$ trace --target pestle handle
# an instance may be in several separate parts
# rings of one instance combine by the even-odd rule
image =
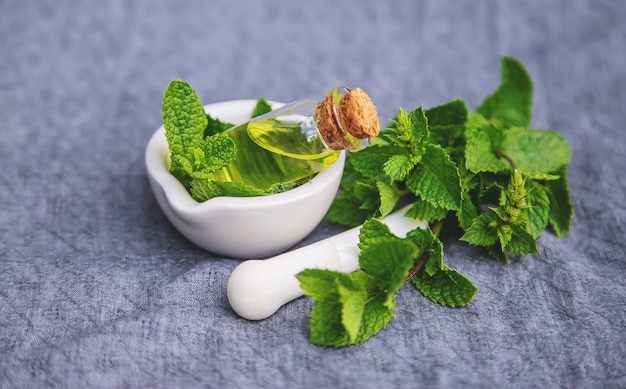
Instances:
[[[228,281],[227,292],[230,305],[237,314],[249,320],[260,320],[268,317],[284,304],[304,294],[295,276],[301,271],[314,268],[340,271],[349,273],[359,269],[358,259],[359,251],[358,247],[360,227],[356,227],[320,241],[268,259],[260,260],[246,260],[234,269]],[[399,236],[405,236],[407,232],[417,227],[426,228],[427,223],[402,216],[408,211],[406,207],[389,215],[382,219],[389,227],[393,233]]]

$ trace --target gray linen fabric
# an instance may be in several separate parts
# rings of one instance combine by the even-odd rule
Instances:
[[[37,1],[3,0],[0,5],[0,387],[365,387],[529,387],[626,387],[625,165],[626,143],[626,8],[621,1],[398,1],[392,2],[319,0],[311,2],[251,1]],[[461,97],[474,109],[498,84],[501,55],[517,56],[527,67],[535,82],[534,127],[557,129],[570,143],[574,154],[569,177],[575,209],[573,232],[561,241],[548,232],[539,239],[541,253],[500,264],[486,257],[484,252],[457,242],[447,242],[445,261],[471,278],[480,289],[474,301],[463,309],[450,309],[435,305],[406,284],[398,293],[396,317],[381,333],[362,345],[335,350],[308,345],[308,316],[313,303],[307,298],[296,299],[262,322],[242,320],[231,310],[226,297],[226,281],[239,261],[214,256],[192,245],[168,223],[150,191],[143,160],[146,143],[161,121],[161,97],[168,82],[176,77],[190,81],[205,103],[263,96],[280,102],[320,95],[334,85],[360,86],[372,95],[384,123],[400,108],[427,107]],[[313,242],[343,230],[324,221],[302,244]]]

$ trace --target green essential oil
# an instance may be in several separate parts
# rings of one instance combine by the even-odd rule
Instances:
[[[250,121],[223,132],[236,142],[238,150],[236,160],[228,166],[213,174],[213,179],[223,181],[235,181],[254,186],[263,190],[269,190],[283,184],[297,184],[309,180],[322,169],[334,163],[339,155],[339,151],[329,150],[323,143],[311,118],[300,115],[286,115]]]

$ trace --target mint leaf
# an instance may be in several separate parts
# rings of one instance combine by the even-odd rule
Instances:
[[[433,243],[437,240],[435,236],[429,228],[419,228],[419,227],[409,231],[406,235],[407,239],[409,239],[416,244],[416,245],[424,250],[427,250],[433,247]]]
[[[412,279],[413,284],[419,289],[421,293],[432,301],[439,304],[451,307],[458,307],[463,306],[470,302],[474,297],[477,291],[476,286],[467,278],[459,272],[444,265],[444,268],[431,276],[424,272],[417,275]]]
[[[512,231],[512,234],[510,240],[506,245],[506,249],[512,253],[519,254],[533,254],[539,252],[536,239],[527,231],[523,227],[514,224],[510,226]]]
[[[361,253],[359,257],[359,265],[372,279],[372,284],[377,287],[389,297],[391,297],[403,283],[406,276],[413,265],[414,260],[418,252],[416,245],[410,241],[401,239],[394,236],[372,241]]]
[[[207,122],[203,107],[198,96],[188,83],[180,80],[175,80],[170,82],[165,92],[162,105],[164,126],[170,152],[172,156],[182,156],[192,163],[194,160],[193,150],[201,145],[203,137],[203,132]]]
[[[371,279],[367,274],[360,270],[350,274],[318,269],[307,269],[296,275],[305,294],[313,298],[314,302],[314,307],[311,313],[310,328],[310,342],[318,345],[339,347],[363,342],[380,331],[393,317],[393,311],[395,307],[395,298],[379,291],[370,296],[368,290],[372,290]]]
[[[235,181],[209,181],[210,185],[212,185],[218,191],[220,196],[235,197],[248,197],[261,196],[269,193],[250,185],[243,183]]]
[[[443,243],[436,237],[435,237],[430,229],[422,229],[418,228],[409,232],[406,236],[423,249],[423,254],[428,256],[422,271],[418,272],[412,279],[413,284],[428,298],[437,303],[453,307],[465,305],[472,300],[477,290],[470,280],[461,274],[445,265],[443,262]]]
[[[490,120],[497,120],[508,126],[514,126],[529,127],[531,120],[533,86],[531,78],[522,63],[515,59],[508,57],[503,57],[501,63],[501,82],[499,87],[493,94],[486,98],[478,108],[477,112],[481,114],[486,118]]]
[[[385,165],[390,158],[399,155],[408,155],[406,148],[395,146],[370,146],[356,153],[349,154],[350,161],[355,170],[364,176],[379,181],[392,181],[385,170]]]
[[[306,294],[320,301],[325,301],[337,299],[335,286],[337,277],[350,278],[348,274],[338,272],[320,269],[307,269],[295,275],[300,285]]]
[[[272,107],[265,99],[261,98],[259,98],[253,110],[251,117],[254,118],[264,114],[272,111]]]
[[[389,321],[394,318],[395,297],[389,298],[380,294],[372,297],[370,301],[365,305],[361,322],[360,331],[353,344],[362,343],[385,328]]]
[[[380,181],[364,180],[355,183],[342,191],[335,199],[325,217],[330,221],[339,222],[345,225],[350,225],[355,226],[362,223],[370,217],[375,217],[384,216],[392,212],[401,196],[401,194],[396,186]]]
[[[546,188],[546,192],[549,198],[550,203],[549,218],[549,223],[557,236],[561,238],[567,234],[570,230],[573,216],[573,206],[570,195],[567,179],[567,168],[564,167],[557,172],[561,177],[557,180],[548,182]]]
[[[425,111],[425,116],[427,117],[431,140],[445,148],[451,146],[455,141],[459,137],[463,134],[468,117],[468,110],[465,101],[458,98],[447,103],[433,107]]]
[[[438,207],[446,209],[455,210],[459,208],[461,199],[461,184],[457,166],[450,158],[443,148],[437,145],[432,144],[428,144],[425,149],[424,157],[419,165],[414,169],[406,180],[406,184],[409,189],[424,200]]]
[[[467,230],[478,215],[478,210],[476,205],[472,199],[470,192],[464,192],[462,196],[461,203],[459,208],[456,213],[457,218],[460,226],[463,230]]]
[[[212,198],[217,197],[221,195],[221,191],[213,185],[213,182],[208,180],[208,178],[201,178],[199,177],[191,181],[189,192],[191,196],[195,201],[199,202],[203,202]]]
[[[491,172],[496,173],[510,170],[511,166],[507,162],[496,155],[496,150],[499,149],[504,138],[504,129],[489,124],[478,128],[470,127],[465,132],[466,141],[465,156],[466,165],[468,170],[475,173],[486,172]]]
[[[445,219],[446,215],[447,217],[448,210],[437,205],[422,200],[418,195],[411,206],[406,212],[405,216],[413,219],[427,221],[431,222]]]
[[[234,127],[234,124],[222,121],[217,118],[213,118],[210,114],[206,114],[207,121],[207,125],[204,131],[204,138],[214,135],[218,134],[230,128]]]
[[[191,181],[191,177],[193,173],[193,167],[190,161],[186,157],[179,155],[172,155],[170,163],[170,173],[179,180],[184,187],[188,188]]]
[[[514,127],[506,131],[504,138],[499,148],[501,152],[507,155],[514,161],[521,173],[528,175],[535,173],[554,173],[570,162],[571,158],[571,151],[567,142],[561,135],[554,131],[544,130],[537,130]]]
[[[203,139],[203,132],[207,122],[203,107],[198,96],[188,83],[180,80],[173,80],[169,84],[164,94],[162,105],[163,122],[170,155],[170,171],[187,189],[191,180],[190,173],[196,163],[196,155]]]
[[[407,238],[413,241],[416,245],[422,249],[422,254],[426,260],[424,264],[424,270],[428,275],[433,275],[443,268],[443,245],[439,239],[435,237],[430,229],[416,228],[407,233]]]
[[[366,250],[369,245],[370,244],[380,238],[392,238],[396,236],[394,235],[386,224],[377,219],[370,219],[363,224],[359,231],[359,247],[362,251]]]
[[[378,210],[379,216],[386,216],[394,210],[397,203],[401,196],[401,193],[396,186],[382,182],[377,182],[376,185],[379,194],[380,204]]]
[[[202,158],[199,162],[198,170],[203,170],[207,172],[212,173],[222,168],[227,166],[234,161],[237,153],[237,147],[234,141],[228,136],[218,134],[204,139],[200,146],[200,150],[202,151]]]
[[[460,238],[460,240],[464,241],[472,245],[487,247],[495,244],[498,240],[497,228],[498,222],[498,216],[493,212],[487,212],[478,216],[471,224]]]
[[[426,143],[429,137],[428,121],[422,108],[421,107],[409,113],[401,109],[395,121],[395,125],[389,128],[387,132],[394,134],[390,138],[394,144],[399,145],[399,148],[387,149],[393,151],[393,154],[386,154],[386,160],[383,165],[383,173],[393,181],[403,181],[418,162],[419,164],[425,151]],[[379,179],[381,175],[377,175]]]
[[[316,269],[308,269],[296,275],[301,287],[305,294],[313,298],[314,306],[310,316],[310,342],[317,345],[338,347],[350,344],[353,327],[350,325],[350,332],[344,325],[344,313],[346,317],[359,313],[354,309],[360,299],[359,290],[366,294],[365,287],[362,278],[338,272]],[[356,326],[360,327],[361,319],[359,316],[356,320]],[[348,306],[344,312],[344,304]],[[339,293],[341,288],[344,293]],[[341,298],[347,298],[345,302]]]
[[[383,173],[391,179],[391,181],[403,181],[415,166],[418,161],[411,155],[408,150],[402,150],[399,154],[393,155],[386,160],[383,165]]]
[[[223,196],[232,197],[247,197],[262,196],[269,193],[250,185],[244,183],[233,181],[214,181],[209,179],[208,176],[203,177],[200,175],[191,181],[190,194],[195,201],[202,202],[217,197]]]
[[[510,225],[505,223],[503,223],[497,227],[496,231],[500,244],[500,245],[504,250],[511,240],[513,233],[513,232]],[[494,209],[495,212],[496,210],[496,215],[500,209]],[[501,217],[501,215],[497,216]]]
[[[553,173],[570,162],[571,158],[571,152],[569,146],[564,138],[555,131],[535,130],[518,127],[512,127],[505,130],[500,127],[492,125],[486,125],[479,128],[468,128],[465,134],[467,141],[465,152],[467,168],[474,173],[487,172],[499,173],[512,170],[514,166],[522,173],[528,176],[546,179]]]
[[[428,121],[422,108],[422,106],[411,112],[409,115],[409,122],[410,128],[406,129],[407,133],[409,136],[409,145],[413,153],[414,157],[419,158],[421,157],[425,143],[429,138],[429,134]]]
[[[356,183],[352,188],[356,197],[357,197],[360,202],[360,208],[364,210],[368,210],[372,212],[372,214],[376,214],[380,206],[380,198],[378,190],[377,182],[366,181],[362,181]]]
[[[531,180],[526,181],[527,203],[527,207],[521,210],[521,211],[528,223],[527,230],[532,236],[536,238],[544,231],[548,224],[550,207],[550,201],[544,187]]]
[[[415,163],[420,161],[424,151],[424,147],[429,138],[428,120],[424,112],[422,106],[408,113],[402,109],[399,110],[398,114],[387,128],[382,134],[391,144],[410,149],[410,153]]]
[[[348,335],[349,342],[352,343],[356,341],[361,325],[363,315],[368,296],[364,286],[364,277],[356,277],[340,278],[341,282],[337,282],[337,286],[340,302],[341,300],[341,323],[345,329]],[[363,273],[355,273],[358,275]]]

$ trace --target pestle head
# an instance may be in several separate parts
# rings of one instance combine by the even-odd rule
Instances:
[[[299,295],[303,294],[294,276],[293,282],[288,278],[277,281],[276,277],[271,266],[267,265],[263,260],[247,260],[234,269],[230,277],[227,286],[228,299],[231,306],[236,313],[242,317],[251,320],[260,320],[269,317],[284,304],[293,299],[294,289]]]
[[[318,242],[271,258],[260,260],[248,260],[243,262],[233,270],[227,284],[227,293],[230,305],[237,314],[249,320],[261,320],[270,316],[286,303],[299,297],[304,294],[296,277],[298,273],[308,268],[320,268],[334,270],[340,270],[342,265],[340,256],[336,246],[332,240]]]

